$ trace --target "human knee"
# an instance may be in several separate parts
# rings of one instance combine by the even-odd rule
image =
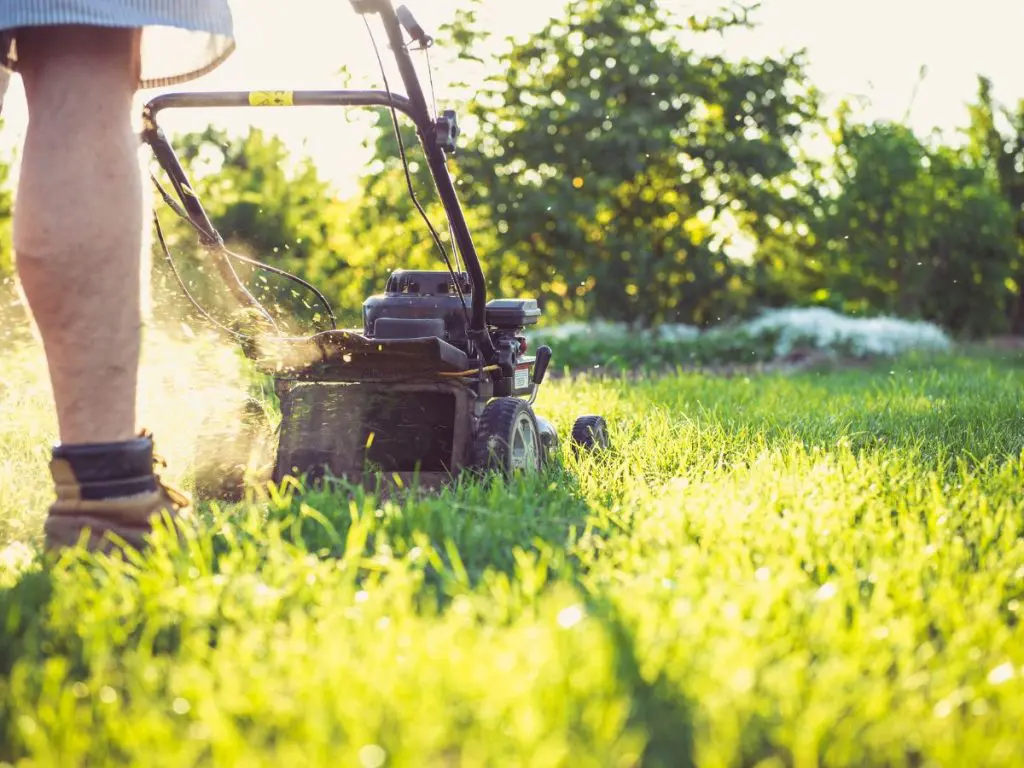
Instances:
[[[80,26],[54,26],[22,29],[18,33],[18,68],[24,82],[30,117],[57,115],[68,109],[80,110],[87,109],[94,115],[100,115],[111,109],[118,110],[128,107],[138,87],[140,75],[140,46],[141,34],[139,30]]]

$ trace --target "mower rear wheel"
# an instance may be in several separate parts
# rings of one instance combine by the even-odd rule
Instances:
[[[559,453],[559,437],[557,431],[550,421],[540,416],[535,414],[542,446],[542,463],[546,465],[557,457]]]
[[[542,465],[542,443],[537,421],[529,404],[523,400],[511,397],[495,399],[486,406],[480,419],[473,447],[472,462],[474,469],[482,472],[497,471],[509,476],[519,473],[539,472]]]
[[[571,435],[571,441],[574,448],[577,452],[582,450],[593,453],[607,450],[610,446],[607,423],[603,417],[594,415],[580,416],[574,423]]]

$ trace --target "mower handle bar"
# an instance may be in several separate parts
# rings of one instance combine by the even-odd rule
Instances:
[[[470,330],[487,362],[494,362],[496,352],[486,324],[486,284],[477,252],[448,167],[444,149],[436,141],[435,127],[413,62],[403,36],[403,28],[423,46],[431,41],[404,6],[396,11],[391,0],[350,0],[354,10],[361,14],[376,13],[380,15],[406,91],[407,96],[376,90],[336,90],[185,92],[161,94],[148,101],[143,108],[143,140],[151,147],[158,162],[169,175],[187,213],[200,230],[204,245],[221,245],[222,240],[202,206],[169,142],[157,122],[158,112],[174,108],[324,106],[395,108],[414,122],[429,169],[452,229],[454,244],[463,258],[472,285]],[[221,254],[216,266],[238,300],[261,309],[257,300],[245,289],[227,258]]]

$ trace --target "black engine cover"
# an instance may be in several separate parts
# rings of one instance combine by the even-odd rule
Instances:
[[[458,297],[451,274],[446,271],[427,271],[395,270],[388,279],[384,294],[369,297],[363,304],[364,333],[367,337],[384,339],[438,337],[463,349],[467,343],[468,315],[471,304],[471,284],[467,274],[458,275],[463,298]]]

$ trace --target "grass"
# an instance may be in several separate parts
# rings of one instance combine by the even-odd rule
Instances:
[[[1024,747],[1024,539],[1022,360],[979,355],[905,358],[862,369],[725,379],[690,373],[645,380],[561,380],[547,385],[537,405],[563,432],[579,412],[603,412],[613,424],[614,453],[603,459],[564,458],[563,466],[537,479],[460,486],[439,496],[385,503],[355,490],[328,495],[287,488],[258,503],[205,510],[204,523],[180,546],[162,536],[146,555],[124,562],[72,553],[56,565],[42,566],[32,550],[49,495],[44,462],[53,433],[41,363],[32,350],[8,357],[0,398],[0,638],[0,760],[49,765],[633,766],[1014,765]],[[227,352],[153,341],[147,358],[144,418],[170,462],[173,479],[187,486],[191,445],[204,418],[233,398],[238,366]]]

